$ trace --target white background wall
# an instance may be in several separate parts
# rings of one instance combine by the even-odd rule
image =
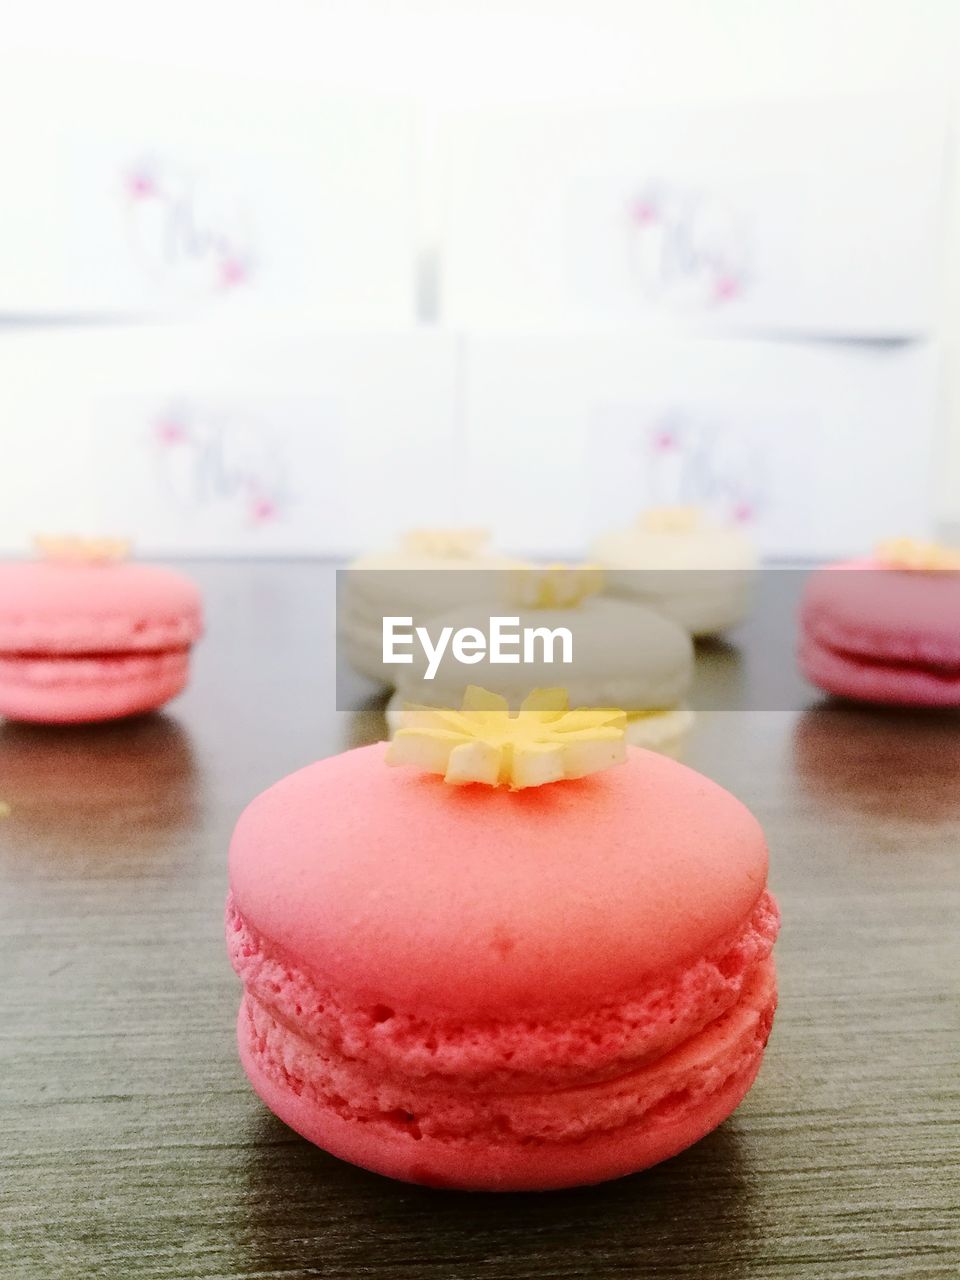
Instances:
[[[327,91],[412,99],[423,157],[416,192],[423,249],[434,245],[440,200],[431,159],[438,110],[472,105],[623,101],[640,104],[685,104],[861,94],[904,90],[944,96],[957,119],[956,79],[960,32],[960,5],[953,0],[568,0],[437,0],[433,3],[312,0],[230,3],[219,0],[169,0],[161,6],[132,5],[121,0],[88,0],[83,5],[37,0],[29,6],[4,4],[4,54],[58,59],[73,67],[89,59],[121,59],[133,68],[239,73],[251,77],[251,93],[269,93],[273,78]],[[960,222],[951,211],[946,231],[947,261],[941,296],[949,423],[937,510],[942,519],[960,521]],[[30,446],[4,424],[8,467],[14,450]],[[960,154],[955,133],[951,143],[954,165]]]

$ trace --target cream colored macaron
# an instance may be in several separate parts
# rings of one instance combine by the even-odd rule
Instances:
[[[509,617],[513,634],[555,633],[564,628],[571,636],[571,660],[564,663],[561,644],[534,643],[530,661],[496,663],[489,651],[464,664],[448,644],[428,681],[423,660],[397,668],[396,691],[385,712],[391,734],[400,726],[400,714],[406,704],[459,708],[469,685],[479,685],[503,696],[516,707],[533,688],[563,686],[572,707],[617,707],[627,713],[627,741],[676,757],[695,717],[684,704],[693,676],[693,647],[688,633],[674,622],[635,602],[587,595],[587,590],[599,588],[601,575],[594,573],[595,585],[584,589],[582,574],[573,590],[557,589],[557,576],[563,569],[529,569],[508,576],[519,586],[513,602],[493,599],[483,604],[461,605],[429,618],[424,625],[435,640],[448,627],[452,635],[469,630],[487,634],[493,616]]]
[[[607,594],[647,604],[683,626],[691,635],[699,637],[720,633],[740,623],[748,614],[751,576],[758,566],[758,554],[751,540],[740,529],[713,524],[698,508],[675,508],[650,509],[634,526],[602,535],[593,542],[590,554],[605,570]]]
[[[411,616],[415,626],[429,615],[492,593],[492,582],[480,570],[494,574],[517,567],[518,561],[485,551],[489,533],[477,528],[415,529],[404,534],[396,548],[362,555],[348,566],[338,606],[338,643],[342,657],[359,673],[385,686],[393,685],[395,669],[382,662],[382,635],[383,617],[393,615]]]

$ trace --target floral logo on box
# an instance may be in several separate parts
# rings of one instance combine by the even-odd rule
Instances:
[[[592,516],[598,528],[608,524],[610,509],[662,509],[679,513],[696,508],[720,525],[758,526],[773,513],[774,499],[769,415],[746,407],[741,410],[730,407],[665,400],[646,403],[625,401],[600,403],[593,412],[585,466],[592,472],[591,491]]]
[[[645,431],[645,448],[651,502],[655,505],[694,504],[710,510],[723,521],[748,526],[759,520],[765,506],[766,481],[764,459],[748,435],[706,415],[684,409],[668,409],[658,414]]]
[[[245,202],[213,168],[190,167],[159,156],[142,156],[123,170],[121,190],[132,253],[142,269],[154,279],[188,295],[224,295],[248,286],[257,270],[252,221]]]
[[[708,191],[663,183],[651,183],[641,186],[626,202],[624,221],[631,270],[641,293],[650,301],[700,308],[720,307],[739,300],[750,287],[751,243],[750,229],[745,216]]]
[[[261,528],[282,520],[290,503],[282,445],[268,422],[245,409],[234,409],[224,406],[169,403],[153,418],[150,434],[160,482],[172,501],[184,511],[227,505],[248,527]]]

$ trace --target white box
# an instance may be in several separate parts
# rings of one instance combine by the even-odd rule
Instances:
[[[455,421],[456,343],[435,332],[351,336],[200,325],[0,333],[0,422],[4,423],[5,463],[0,472],[0,547],[24,551],[35,533],[110,534],[132,538],[136,550],[146,554],[341,555],[392,541],[397,531],[412,525],[452,523],[462,475]]]
[[[415,206],[412,113],[393,101],[325,99],[316,91],[274,81],[202,74],[185,70],[49,61],[0,64],[0,149],[3,155],[3,196],[0,202],[0,314],[176,314],[302,308],[341,324],[402,325],[414,320]]]
[[[487,336],[467,343],[465,377],[469,519],[497,526],[501,543],[534,554],[581,556],[595,533],[631,523],[647,505],[700,504],[720,519],[742,522],[768,557],[825,557],[868,550],[877,539],[902,534],[929,535],[933,520],[933,461],[937,435],[938,359],[933,345],[806,344],[688,339]]]
[[[655,321],[727,331],[873,337],[926,335],[934,325],[944,179],[945,109],[936,101],[885,98],[646,110],[638,107],[474,112],[452,117],[442,132],[440,178],[443,190],[443,315],[449,322],[487,326],[611,327]]]

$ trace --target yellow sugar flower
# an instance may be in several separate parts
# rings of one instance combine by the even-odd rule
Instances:
[[[883,541],[876,547],[875,558],[881,563],[892,568],[926,571],[960,570],[960,551],[952,550],[934,542],[904,537]]]
[[[697,529],[702,521],[702,512],[695,506],[669,506],[649,509],[641,515],[639,523],[644,530],[651,533],[690,533]]]
[[[468,559],[478,554],[489,540],[489,531],[481,528],[424,528],[410,530],[403,535],[402,542],[403,549],[411,553],[447,559]]]
[[[524,701],[517,716],[511,716],[507,699],[471,685],[466,691],[461,711],[414,705],[405,709],[402,728],[396,733],[388,749],[387,764],[410,765],[427,772],[441,774],[451,784],[482,783],[493,787],[504,785],[514,790],[584,776],[625,761],[626,715],[614,708],[569,710],[566,692],[562,689],[535,690]]]
[[[574,565],[553,564],[545,566],[528,565],[510,572],[508,595],[512,604],[522,607],[541,609],[576,607],[587,598],[600,592],[603,585],[603,571],[593,565]]]
[[[80,563],[102,563],[122,560],[128,556],[130,549],[130,544],[128,540],[117,538],[91,538],[73,535],[40,535],[34,538],[34,547],[42,557],[50,560]]]

